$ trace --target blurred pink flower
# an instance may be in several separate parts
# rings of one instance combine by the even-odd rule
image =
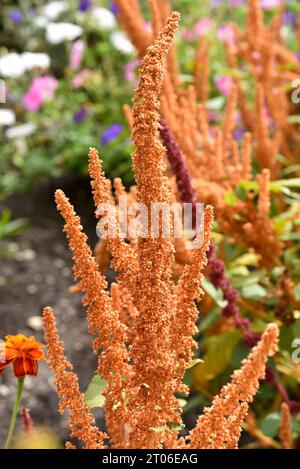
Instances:
[[[267,9],[279,7],[281,3],[281,0],[261,0],[261,6],[263,9]]]
[[[233,82],[233,81],[232,77],[228,76],[220,76],[216,78],[216,86],[222,95],[227,96],[230,94]]]
[[[211,122],[216,122],[221,119],[221,114],[219,112],[215,111],[208,111],[208,121]],[[212,134],[210,135],[214,136],[216,132],[216,129],[213,129],[211,130]]]
[[[233,7],[238,6],[244,5],[245,4],[245,0],[230,0],[229,5]]]
[[[81,62],[84,51],[85,45],[83,41],[81,40],[76,40],[73,45],[70,56],[70,65],[71,69],[76,70],[80,67]]]
[[[194,34],[193,31],[187,30],[189,29],[184,29],[182,32],[182,36],[185,40],[189,41],[193,39],[194,38]]]
[[[82,86],[85,81],[89,78],[92,73],[93,72],[89,69],[83,69],[82,71],[72,78],[71,84],[72,88],[78,88]]]
[[[35,111],[39,110],[41,106],[44,101],[52,98],[55,90],[58,84],[57,80],[50,76],[41,76],[33,79],[31,83],[28,91],[23,97],[22,101],[24,106],[27,111]]]
[[[194,34],[197,36],[202,36],[206,35],[209,30],[210,30],[212,26],[212,21],[208,18],[204,17],[200,19],[195,26],[194,30]]]
[[[135,83],[136,81],[136,79],[135,70],[138,66],[140,62],[138,61],[140,60],[132,60],[125,64],[124,69],[124,75],[126,80]]]
[[[233,29],[230,25],[224,24],[218,28],[218,30],[217,35],[219,40],[230,45],[234,44],[235,34]]]
[[[152,32],[152,25],[151,21],[145,21],[143,25],[144,26],[144,30],[150,32]]]

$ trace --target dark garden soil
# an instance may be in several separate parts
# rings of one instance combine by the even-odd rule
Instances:
[[[27,217],[30,226],[23,234],[2,243],[0,251],[0,340],[7,334],[15,334],[19,332],[29,335],[34,335],[39,341],[44,341],[41,320],[42,308],[47,305],[54,306],[60,334],[65,343],[67,354],[79,376],[81,389],[85,390],[96,367],[96,359],[91,351],[92,339],[87,330],[86,314],[81,304],[81,295],[69,293],[69,287],[73,285],[72,260],[62,228],[63,224],[61,217],[56,210],[53,198],[55,188],[61,187],[70,198],[82,220],[83,225],[92,246],[96,243],[96,223],[93,214],[93,203],[87,181],[64,180],[54,181],[46,187],[36,189],[34,195],[16,195],[4,204],[10,210],[13,217]],[[27,377],[25,381],[25,390],[23,396],[23,404],[30,409],[32,418],[35,424],[50,427],[64,440],[67,436],[66,416],[59,415],[56,394],[51,373],[45,363],[41,363],[37,377]],[[8,368],[0,377],[0,447],[3,447],[16,390],[16,381],[13,377],[12,369]],[[101,409],[97,414],[101,421]],[[19,425],[23,425],[20,418]]]

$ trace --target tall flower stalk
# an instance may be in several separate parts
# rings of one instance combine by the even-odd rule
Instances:
[[[10,446],[13,438],[16,422],[20,407],[20,405],[22,397],[23,390],[25,377],[22,377],[18,378],[18,384],[17,389],[16,398],[11,418],[8,434],[4,447],[4,449],[8,449]]]
[[[179,436],[182,420],[177,392],[188,394],[188,389],[182,382],[185,371],[191,364],[197,345],[193,338],[198,314],[196,303],[203,295],[200,285],[207,259],[213,215],[213,207],[205,206],[203,225],[203,243],[192,250],[189,261],[184,267],[177,281],[172,276],[174,257],[173,222],[169,213],[164,213],[164,223],[169,229],[169,236],[164,236],[160,225],[158,236],[153,236],[149,230],[146,237],[130,236],[124,241],[118,221],[115,236],[107,236],[106,245],[117,273],[117,280],[108,291],[106,282],[89,247],[79,219],[69,201],[62,191],[56,191],[56,203],[65,221],[65,229],[73,255],[75,276],[78,281],[77,288],[85,294],[83,302],[87,308],[90,332],[95,335],[94,351],[99,356],[98,373],[106,381],[105,404],[106,425],[110,446],[117,448],[182,448],[207,447],[207,442],[202,437],[206,424],[215,426],[219,423],[217,432],[212,433],[211,444],[215,447],[236,447],[243,418],[257,389],[259,379],[263,377],[266,361],[276,350],[278,330],[276,325],[269,325],[260,341],[231,383],[220,395],[219,402],[226,402],[226,409],[233,410],[229,420],[220,406],[213,404],[208,422],[206,413],[186,439]],[[165,83],[163,79],[166,59],[172,45],[180,16],[176,12],[171,15],[142,60],[139,83],[135,94],[132,121],[132,138],[135,148],[132,158],[136,182],[134,198],[147,209],[147,227],[151,226],[151,212],[153,204],[161,203],[169,206],[175,195],[171,193],[165,173],[165,150],[160,140],[158,131],[160,93]],[[80,440],[86,448],[104,448],[106,435],[97,429],[93,418],[85,404],[70,363],[65,357],[62,343],[59,338],[52,309],[48,307],[43,311],[49,363],[55,375],[61,410],[70,409],[69,424],[72,436]],[[127,194],[119,179],[114,182],[115,195],[103,172],[101,162],[95,149],[90,149],[90,172],[95,205],[107,204],[114,208],[119,196]],[[109,224],[113,221],[108,214],[105,222]],[[74,444],[67,443],[67,448],[75,448]],[[97,217],[104,218],[97,209]],[[231,398],[226,398],[227,388]],[[250,387],[245,390],[244,381]]]

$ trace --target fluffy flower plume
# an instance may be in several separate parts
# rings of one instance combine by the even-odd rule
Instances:
[[[285,449],[291,449],[292,447],[292,437],[291,416],[289,405],[285,402],[284,401],[281,405],[281,420],[280,424],[279,435],[281,443],[282,448]]]
[[[88,309],[88,317],[90,332],[98,335],[94,342],[94,349],[97,353],[101,347],[102,352],[99,355],[98,372],[107,381],[106,394],[106,398],[107,418],[109,423],[112,409],[118,404],[118,409],[117,413],[121,415],[125,405],[122,395],[123,383],[123,376],[130,375],[128,360],[128,353],[126,349],[126,331],[124,326],[121,322],[116,311],[112,307],[112,302],[110,297],[106,290],[106,281],[102,274],[100,273],[96,262],[87,243],[87,237],[82,231],[79,217],[75,213],[72,206],[61,190],[56,192],[56,202],[59,209],[66,222],[65,230],[69,239],[70,247],[73,253],[75,278],[79,281],[79,289],[85,293],[83,303]]]
[[[179,401],[176,392],[188,393],[188,388],[182,384],[184,373],[192,361],[196,346],[193,336],[197,329],[195,325],[198,317],[196,302],[202,297],[201,282],[207,259],[214,208],[205,205],[202,243],[187,255],[183,239],[173,241],[173,220],[169,211],[159,218],[159,236],[136,237],[130,233],[125,239],[117,215],[116,234],[100,241],[97,250],[99,257],[105,253],[107,259],[100,269],[88,245],[79,220],[67,198],[61,191],[56,191],[56,203],[65,221],[65,229],[73,255],[75,276],[80,290],[85,293],[84,304],[87,308],[90,331],[96,335],[94,350],[99,354],[98,373],[106,380],[105,413],[110,445],[116,448],[237,448],[241,425],[265,372],[267,358],[275,354],[279,328],[274,324],[269,325],[239,371],[234,373],[230,384],[224,386],[210,408],[206,409],[187,438],[180,437],[176,426],[182,424]],[[257,180],[261,192],[256,206],[250,196],[233,207],[226,205],[223,198],[228,191],[234,191],[239,178],[251,179],[251,136],[247,132],[241,149],[234,140],[233,133],[237,103],[240,98],[240,89],[234,78],[223,129],[216,135],[211,132],[205,101],[198,105],[196,81],[184,90],[178,78],[172,48],[180,16],[175,12],[165,21],[169,11],[168,2],[152,0],[150,4],[153,16],[152,32],[146,31],[137,0],[118,0],[118,17],[142,57],[139,81],[134,99],[133,113],[126,107],[126,114],[132,130],[132,138],[135,149],[132,156],[136,185],[127,193],[120,179],[115,180],[113,186],[103,173],[101,161],[96,150],[91,147],[89,155],[89,167],[95,206],[107,204],[114,208],[121,197],[127,197],[129,204],[137,202],[147,209],[148,232],[151,226],[153,203],[168,206],[180,195],[185,202],[196,202],[196,197],[208,204],[213,199],[219,224],[226,227],[225,233],[247,233],[248,239],[258,251],[262,245],[255,237],[255,227],[269,224],[264,231],[271,238],[273,232],[268,220],[270,170],[264,170]],[[44,313],[48,352],[63,406],[71,408],[70,425],[72,434],[82,440],[86,447],[103,447],[105,435],[97,430],[79,392],[77,382],[63,353],[62,345],[58,338],[52,311],[48,308]],[[117,276],[109,291],[103,272],[110,256]],[[174,182],[167,179],[165,160],[166,155],[175,174],[179,190],[174,190]],[[174,278],[175,246],[178,250],[175,257],[184,259],[181,272]],[[226,299],[235,307],[236,291],[226,284]],[[110,215],[96,211],[99,222],[112,223]],[[234,210],[243,217],[243,224],[231,219]],[[84,424],[87,429],[88,441],[81,432]],[[162,233],[163,224],[170,231],[168,236]],[[241,36],[233,30],[232,41]],[[195,176],[193,181],[189,176],[189,171]],[[231,51],[233,64],[235,52]],[[75,446],[68,442],[69,449]]]
[[[203,415],[199,417],[195,429],[190,432],[190,439],[189,448],[216,449],[236,449],[240,433],[240,426],[247,412],[248,404],[251,403],[257,391],[260,379],[264,379],[266,362],[269,356],[273,356],[277,349],[277,345],[279,330],[275,324],[270,324],[267,327],[260,341],[243,363],[242,368],[234,372],[231,382],[227,385],[223,387],[220,393],[214,400],[211,407],[205,410]]]
[[[172,382],[174,378],[174,356],[170,353],[169,334],[172,316],[172,299],[170,287],[171,266],[173,257],[173,246],[169,238],[163,238],[160,232],[158,238],[139,239],[138,248],[140,272],[135,301],[139,311],[135,326],[135,339],[132,345],[131,354],[134,369],[133,386],[137,388],[137,393],[131,404],[136,409],[133,415],[133,447],[151,447],[159,445],[164,435],[150,429],[163,425],[169,420],[174,420],[172,416],[176,402],[173,395]],[[133,157],[133,164],[137,186],[137,201],[144,204],[150,214],[152,203],[170,203],[170,196],[164,171],[164,150],[159,140],[158,127],[159,94],[162,86],[164,63],[178,25],[179,17],[178,13],[173,13],[159,37],[148,50],[143,60],[138,87],[134,99],[132,139],[135,146]],[[170,226],[170,217],[163,221]],[[154,409],[161,409],[159,413]]]
[[[60,401],[60,411],[63,412],[68,408],[71,412],[68,419],[71,436],[80,440],[86,449],[99,449],[104,448],[104,440],[106,435],[97,429],[93,416],[84,401],[84,397],[79,389],[77,377],[72,371],[72,365],[66,358],[64,354],[64,347],[59,337],[54,316],[53,311],[49,306],[44,309],[44,324],[45,336],[47,343],[48,363],[55,376],[55,382]]]

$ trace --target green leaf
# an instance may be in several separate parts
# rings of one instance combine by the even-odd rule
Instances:
[[[106,383],[97,373],[92,379],[84,395],[84,399],[87,406],[92,409],[93,408],[102,408],[105,402],[105,399],[103,395],[103,391],[105,390]]]
[[[288,117],[288,123],[293,124],[300,124],[300,115],[292,115]]]
[[[210,337],[207,342],[208,343],[207,352],[203,358],[204,362],[197,365],[194,370],[193,379],[194,386],[200,389],[206,382],[213,379],[221,374],[231,362],[234,349],[241,336],[240,331],[231,331],[219,335]]]
[[[215,322],[219,320],[220,316],[220,308],[217,306],[210,310],[208,314],[205,315],[203,319],[201,317],[201,321],[198,328],[199,333],[201,333],[207,329],[208,327],[212,326]]]
[[[13,220],[11,218],[11,214],[9,210],[8,209],[4,209],[1,213],[0,218],[0,240],[8,237],[15,236],[16,236],[24,231],[28,226],[27,220],[25,218],[21,218]]]
[[[297,301],[300,300],[300,283],[298,283],[294,288],[293,290],[295,298]]]
[[[188,401],[185,399],[180,398],[176,399],[178,400],[179,405],[181,409],[185,407],[186,406]]]
[[[204,407],[207,403],[206,399],[205,398],[202,394],[199,393],[191,397],[186,404],[183,409],[183,414],[185,414],[195,409],[200,407]]]
[[[190,369],[194,367],[196,365],[200,363],[203,363],[203,360],[199,358],[195,358],[197,359],[192,360],[191,364],[185,369]]]
[[[258,264],[259,258],[257,254],[253,253],[246,253],[236,258],[233,262],[232,260],[231,265],[232,267],[241,266],[252,266],[256,267]]]
[[[271,272],[271,275],[274,280],[278,280],[279,277],[283,274],[285,270],[285,266],[280,266],[273,268]]]
[[[245,201],[247,197],[247,192],[245,188],[237,185],[236,189],[235,190],[235,194],[238,198],[240,200]]]
[[[168,429],[169,428],[172,430],[182,431],[185,427],[186,426],[182,423],[183,424],[172,424],[168,425]]]
[[[258,299],[263,298],[267,295],[267,291],[261,286],[258,284],[254,284],[252,285],[248,285],[242,288],[241,293],[244,298],[251,299]]]
[[[166,427],[167,426],[162,426],[160,427],[151,427],[150,426],[149,431],[156,433],[160,433],[164,431]]]
[[[212,111],[216,111],[221,109],[225,103],[225,98],[221,96],[219,96],[214,98],[213,98],[208,101],[207,102],[207,109]]]
[[[234,206],[238,199],[238,198],[234,192],[233,191],[229,191],[225,194],[224,199],[225,203],[229,206]]]
[[[291,179],[287,179],[274,181],[275,183],[276,184],[285,187],[300,188],[300,178],[289,178]]]
[[[258,183],[255,181],[242,180],[238,182],[238,187],[240,187],[244,189],[249,191],[251,190],[257,192],[258,190]]]
[[[300,172],[300,164],[295,164],[297,165],[292,165],[287,167],[283,169],[282,174],[287,175],[294,172]]]
[[[217,305],[221,308],[225,307],[227,303],[223,298],[223,294],[221,290],[217,289],[213,286],[211,282],[206,279],[202,279],[201,285],[208,295],[215,301]]]
[[[280,236],[279,239],[283,241],[300,241],[300,233],[298,232],[287,232]]]
[[[246,277],[249,275],[249,271],[246,266],[239,266],[231,268],[228,271],[228,276],[229,278],[240,277]]]
[[[280,424],[280,413],[278,412],[274,412],[272,413],[271,413],[261,420],[259,426],[261,430],[266,436],[274,438],[278,433],[279,428]]]
[[[239,277],[237,278],[233,277],[232,280],[233,286],[236,288],[242,288],[257,284],[257,283],[265,277],[266,273],[267,272],[263,269],[257,271],[249,273],[250,274],[246,277]]]

